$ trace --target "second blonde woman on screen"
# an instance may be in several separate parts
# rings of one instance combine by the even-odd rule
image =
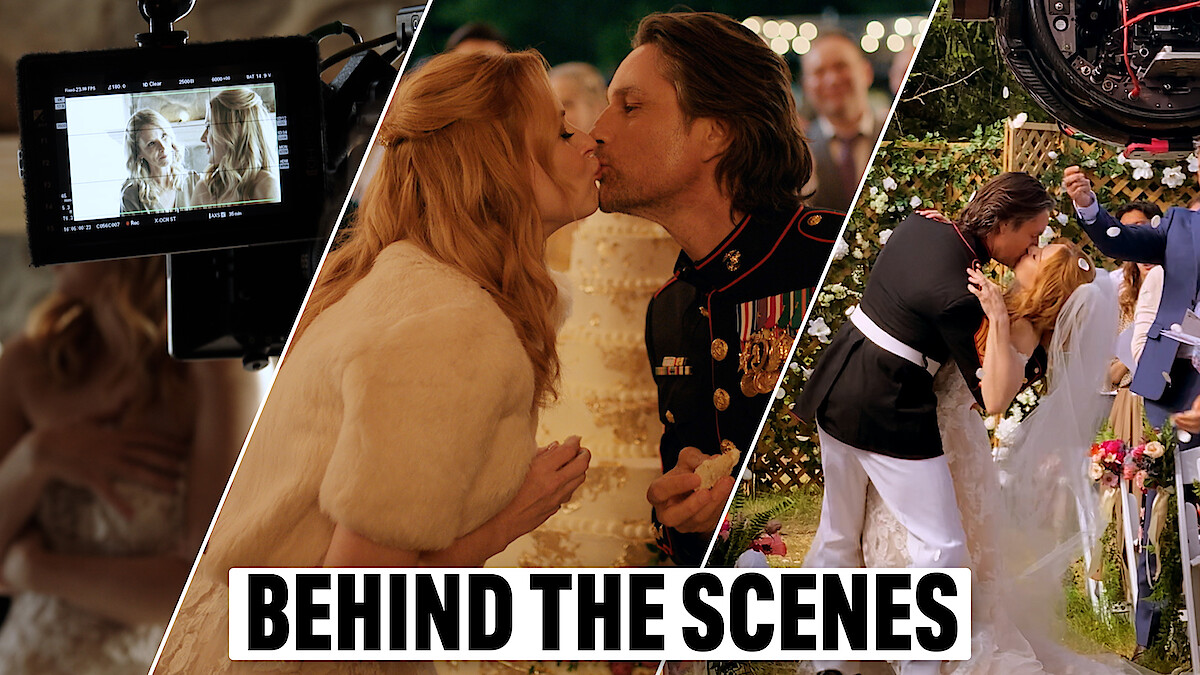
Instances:
[[[194,205],[216,205],[260,201],[271,202],[280,200],[279,176],[274,124],[270,112],[259,95],[250,89],[238,87],[221,91],[209,101],[205,129],[201,137],[209,156],[209,165],[193,196]]]

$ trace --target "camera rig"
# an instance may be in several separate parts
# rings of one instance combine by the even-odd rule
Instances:
[[[22,129],[21,173],[25,183],[30,249],[35,265],[167,253],[169,350],[175,358],[242,358],[245,367],[256,370],[281,353],[347,197],[399,71],[392,64],[407,54],[417,35],[426,5],[405,6],[396,12],[396,31],[368,41],[339,21],[302,36],[188,45],[188,33],[173,25],[194,9],[197,0],[136,0],[149,31],[135,35],[138,48],[72,53],[26,55],[17,65]],[[188,134],[194,150],[202,125],[193,109],[229,87],[260,92],[271,102],[268,119],[255,118],[272,154],[276,194],[265,199],[240,194],[232,201],[177,204],[173,210],[158,205],[127,211],[124,202],[117,208],[126,171],[119,158],[130,112],[148,106],[193,106],[169,123]],[[321,61],[316,44],[333,35],[348,35],[354,44]],[[340,69],[326,84],[320,74],[336,66]],[[217,159],[209,158],[207,173],[215,170]],[[183,149],[177,154],[201,162]],[[374,50],[391,44],[384,54]]]
[[[994,19],[998,46],[1013,74],[1040,106],[1066,126],[1111,143],[1126,146],[1126,155],[1185,155],[1193,150],[1193,140],[1200,136],[1200,2],[1154,0],[954,0],[953,17],[968,20]]]

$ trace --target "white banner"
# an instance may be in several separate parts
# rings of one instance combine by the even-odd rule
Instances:
[[[812,659],[963,660],[970,657],[970,571],[966,569],[883,570],[736,569],[506,569],[498,570],[359,568],[350,569],[240,568],[230,570],[230,657],[235,660],[689,660],[783,660]]]

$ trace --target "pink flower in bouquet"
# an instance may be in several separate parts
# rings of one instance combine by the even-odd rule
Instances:
[[[1101,443],[1101,448],[1104,455],[1104,461],[1109,463],[1122,461],[1125,453],[1125,445],[1123,441],[1119,440],[1109,440]]]
[[[1099,463],[1094,461],[1090,463],[1089,470],[1089,475],[1092,480],[1099,480],[1105,475],[1104,467]]]
[[[1146,471],[1142,470],[1137,473],[1134,479],[1134,485],[1142,494],[1147,490],[1145,485],[1148,475]]]
[[[1115,474],[1111,472],[1106,472],[1100,482],[1105,488],[1116,488],[1119,484],[1119,477]]]

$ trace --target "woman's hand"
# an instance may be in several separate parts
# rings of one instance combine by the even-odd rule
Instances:
[[[554,442],[539,449],[523,482],[514,498],[499,514],[506,526],[510,537],[507,543],[533,530],[555,514],[585,480],[591,457],[590,451],[581,446],[579,436],[571,436],[562,443]]]
[[[929,219],[946,224],[953,224],[953,221],[937,209],[918,209],[915,213],[920,216]]]
[[[115,491],[114,481],[119,479],[140,483],[148,487],[166,492],[176,489],[185,465],[181,450],[176,444],[153,432],[114,429],[87,422],[73,425],[30,431],[35,467],[47,475],[69,484],[88,489],[109,503],[127,518],[133,516],[133,507]]]
[[[990,322],[994,325],[1002,323],[1007,325],[1009,321],[1008,312],[1004,302],[1003,294],[999,286],[987,278],[981,271],[974,269],[968,269],[968,290],[978,298],[983,309]]]

